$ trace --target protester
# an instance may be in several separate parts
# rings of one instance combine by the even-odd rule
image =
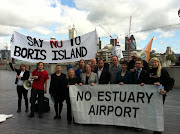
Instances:
[[[146,70],[142,70],[143,65],[143,61],[141,59],[137,59],[135,62],[135,66],[136,70],[132,73],[133,80],[133,84],[141,84],[139,85],[144,86],[144,84],[148,82],[148,72]]]
[[[120,59],[120,64],[126,60],[123,58]]]
[[[82,73],[81,82],[79,85],[85,84],[86,85],[90,84],[92,87],[95,83],[99,83],[98,82],[97,74],[91,71],[92,67],[92,65],[90,64],[86,64],[85,69],[86,67],[86,72],[84,73]]]
[[[72,120],[71,109],[71,104],[69,94],[69,89],[70,85],[78,85],[79,83],[79,78],[75,76],[75,73],[73,69],[69,69],[68,72],[68,78],[66,80],[67,85],[66,96],[67,110],[67,116],[68,124],[70,124]]]
[[[174,79],[171,79],[168,73],[165,69],[161,68],[161,66],[160,62],[158,58],[155,57],[150,60],[152,68],[151,67],[150,72],[149,79],[150,79],[149,83],[152,84],[159,86],[161,85],[164,86],[164,91],[162,91],[159,93],[163,95],[163,103],[164,105],[166,94],[167,92],[173,88],[174,83]],[[161,132],[154,131],[153,134],[161,134]]]
[[[29,77],[32,79],[34,79],[33,84],[32,82],[31,96],[30,100],[31,104],[31,113],[29,115],[30,118],[34,117],[35,107],[35,103],[38,98],[38,110],[39,118],[42,118],[43,117],[42,113],[44,97],[44,93],[48,92],[47,91],[46,88],[47,90],[47,80],[49,79],[48,74],[44,69],[44,64],[43,62],[39,62],[38,64],[37,62],[37,68],[33,71],[31,76]]]
[[[26,66],[25,64],[21,64],[20,67],[20,69],[17,69],[13,67],[12,62],[12,58],[10,58],[9,63],[10,67],[14,72],[15,70],[17,74],[16,77],[15,84],[17,84],[17,88],[18,100],[18,109],[17,111],[18,113],[21,112],[21,105],[22,95],[23,95],[25,102],[25,112],[28,112],[28,98],[27,93],[28,95],[28,90],[25,89],[23,85],[24,80],[28,80],[29,78],[29,71],[26,70]]]
[[[135,61],[139,59],[140,59],[140,54],[136,51],[132,51],[134,52],[131,52],[132,59],[129,63],[128,66],[128,70],[132,72],[136,71],[135,65]],[[148,73],[149,71],[149,67],[148,63],[144,60],[143,61],[143,65],[142,69],[147,71]]]
[[[54,119],[61,119],[61,113],[63,105],[63,101],[65,100],[66,96],[66,89],[67,87],[65,79],[66,79],[66,75],[60,71],[62,70],[62,69],[60,65],[57,65],[56,68],[56,73],[55,73],[51,75],[51,79],[49,91],[50,95],[54,98],[54,105],[56,116],[55,114]]]
[[[92,70],[91,71],[95,73],[97,73],[98,68],[96,59],[94,58],[92,58],[91,61],[92,66]]]
[[[121,70],[117,72],[116,79],[116,83],[120,85],[127,84],[132,84],[132,76],[131,72],[127,70],[128,63],[129,62],[125,61],[121,63]]]
[[[98,62],[98,69],[97,73],[99,84],[108,84],[110,80],[110,75],[109,71],[104,68],[104,63],[102,59],[101,58]]]
[[[85,60],[81,59],[79,62],[79,68],[75,70],[75,76],[79,78],[80,81],[81,78],[82,73],[86,72],[85,71]]]
[[[118,63],[118,57],[117,56],[113,56],[112,59],[112,64],[109,68],[110,76],[110,82],[111,84],[115,84],[116,82],[116,77],[118,70],[119,72],[121,68],[119,64]]]

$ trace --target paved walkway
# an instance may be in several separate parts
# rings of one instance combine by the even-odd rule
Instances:
[[[60,120],[54,120],[53,118],[55,114],[52,102],[50,102],[51,111],[43,115],[45,116],[41,119],[38,118],[38,114],[34,116],[36,117],[31,119],[27,117],[29,113],[25,113],[24,110],[24,101],[23,99],[22,105],[22,109],[21,113],[16,113],[17,107],[17,100],[16,85],[14,84],[15,80],[15,72],[3,70],[0,70],[0,114],[13,114],[15,118],[11,118],[6,121],[2,123],[0,123],[0,134],[106,134],[117,134],[115,133],[124,134],[135,134],[139,133],[144,134],[152,134],[152,131],[146,130],[141,131],[139,132],[135,132],[134,129],[130,128],[118,127],[114,126],[96,125],[80,125],[74,124],[68,125],[66,119],[66,105],[64,102],[64,107],[62,113],[62,119]],[[173,90],[169,92],[166,101],[164,108],[165,118],[165,130],[162,134],[180,134],[180,89],[173,89]],[[47,97],[49,97],[49,94],[46,94]],[[49,81],[48,83],[48,88],[49,86]],[[29,94],[30,96],[30,91]]]

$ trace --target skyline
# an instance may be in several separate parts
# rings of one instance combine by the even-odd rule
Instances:
[[[144,2],[143,0],[132,0],[128,1],[122,0],[106,0],[108,1],[101,0],[97,1],[93,0],[35,0],[29,0],[25,1],[21,0],[17,0],[5,1],[1,0],[0,11],[0,49],[4,49],[5,44],[6,45],[10,46],[10,39],[14,30],[23,34],[33,36],[38,38],[49,39],[53,36],[58,40],[68,40],[68,31],[74,24],[78,35],[81,35],[92,31],[96,29],[98,34],[101,39],[103,45],[109,44],[110,37],[108,36],[110,35],[114,38],[118,38],[119,43],[124,50],[125,47],[125,37],[128,33],[129,27],[130,16],[132,16],[131,25],[131,32],[134,32],[153,28],[176,24],[180,23],[180,18],[178,15],[178,11],[180,7],[180,3],[176,0],[153,0]],[[180,49],[178,45],[180,44],[180,25],[175,25],[177,26],[173,26],[160,29],[151,30],[143,32],[133,33],[136,40],[137,45],[137,49],[142,49],[146,46],[154,35],[154,40],[152,46],[152,50],[155,50],[160,53],[164,53],[167,47],[170,46],[175,53],[180,53]],[[99,24],[104,27],[105,31],[99,26]],[[105,32],[106,30],[109,34],[109,35]]]

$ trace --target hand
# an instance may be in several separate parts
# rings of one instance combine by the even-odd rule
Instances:
[[[12,58],[11,59],[10,57],[9,62],[12,63]]]
[[[44,88],[44,94],[48,93],[47,92],[46,88],[45,90]]]
[[[82,86],[84,84],[80,83],[79,82],[79,86]]]
[[[70,86],[71,85],[67,85],[68,89]]]
[[[17,75],[17,78],[20,79],[21,77]]]
[[[94,86],[94,83],[92,83],[89,85]]]
[[[155,82],[154,85],[160,86],[160,83],[159,82]]]
[[[120,81],[119,85],[123,85],[125,83],[121,82]]]
[[[38,79],[38,76],[33,76],[33,79]]]
[[[130,72],[134,72],[136,70],[134,69],[130,69]]]
[[[141,83],[140,86],[144,86],[145,84],[146,83]]]
[[[164,90],[159,93],[163,95],[166,94],[166,91]]]
[[[75,83],[75,87],[76,86],[79,84]]]

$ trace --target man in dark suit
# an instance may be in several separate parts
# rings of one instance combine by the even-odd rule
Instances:
[[[139,59],[137,59],[135,63],[135,71],[134,71],[132,76],[133,78],[132,77],[133,81],[133,84],[140,84],[142,86],[146,83],[148,82],[148,72],[147,71],[142,69],[143,65],[143,60]]]
[[[110,80],[110,74],[108,70],[104,68],[104,62],[101,58],[98,62],[98,67],[97,74],[99,82],[99,84],[108,84]]]

